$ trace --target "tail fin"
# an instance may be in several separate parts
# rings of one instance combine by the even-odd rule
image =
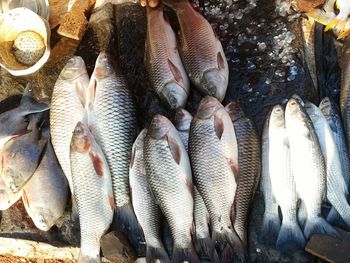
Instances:
[[[262,242],[270,245],[275,244],[275,242],[278,236],[279,231],[281,226],[280,219],[278,214],[264,213],[261,231],[261,238]]]
[[[219,258],[215,249],[215,247],[210,237],[206,237],[208,238],[196,238],[194,242],[194,244],[199,255],[205,255],[209,257],[211,262],[214,263],[218,263],[220,262]]]
[[[99,256],[95,257],[90,257],[92,256],[85,255],[80,252],[79,257],[77,262],[80,263],[101,263],[101,260]]]
[[[338,232],[321,217],[314,217],[312,218],[307,218],[304,229],[304,234],[307,240],[308,239],[309,239],[312,234],[323,234],[339,238],[339,236]]]
[[[157,247],[147,246],[146,251],[146,263],[152,263],[156,262],[165,263],[170,263],[170,260],[168,255],[164,248]]]
[[[172,263],[182,263],[185,261],[189,262],[190,263],[200,263],[200,261],[198,255],[197,255],[193,246],[192,244],[192,242],[188,248],[180,248],[174,247],[173,253],[172,256]]]
[[[285,252],[292,252],[305,247],[306,241],[305,239],[302,231],[296,220],[293,222],[288,222],[288,224],[282,222],[282,225],[277,238],[276,247],[281,250]]]
[[[34,99],[33,94],[32,84],[28,83],[25,89],[20,103],[20,107],[23,112],[22,115],[28,115],[33,113],[42,112],[43,112],[49,109],[49,105],[46,103],[38,102]]]

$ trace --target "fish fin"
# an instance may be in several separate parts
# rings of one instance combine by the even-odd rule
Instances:
[[[306,241],[305,239],[302,231],[296,220],[290,224],[286,224],[282,222],[282,226],[281,227],[277,238],[276,247],[281,250],[285,252],[293,252],[300,249],[305,247]]]
[[[337,38],[337,40],[340,40],[345,38],[349,36],[350,34],[350,29],[343,31]]]
[[[88,88],[88,91],[86,97],[86,103],[85,108],[91,111],[92,108],[95,101],[96,89],[97,82],[95,78],[93,76],[90,80]]]
[[[99,256],[93,257],[86,255],[85,255],[80,252],[79,257],[77,262],[80,263],[101,263],[101,260]]]
[[[71,196],[72,205],[71,218],[73,222],[78,221],[79,217],[78,208],[77,203],[73,194],[73,192]]]
[[[174,77],[177,82],[181,82],[183,79],[181,73],[181,72],[173,62],[169,59],[168,60],[168,64],[171,71]]]
[[[180,248],[174,247],[171,263],[182,263],[185,261],[189,262],[190,263],[200,263],[200,261],[198,255],[197,255],[193,246],[192,244],[192,242],[188,248]]]
[[[275,244],[281,225],[280,220],[278,213],[276,214],[268,213],[264,213],[261,231],[261,239],[263,243],[270,244]]]
[[[216,114],[214,118],[214,126],[217,137],[221,140],[222,135],[224,131],[224,122],[222,118]]]
[[[307,239],[308,239],[314,234],[323,234],[339,238],[339,235],[337,231],[328,223],[321,217],[315,217],[311,218],[307,218],[304,229],[304,234],[306,238]]]
[[[84,85],[81,81],[77,81],[76,84],[76,90],[79,98],[83,107],[85,107],[86,97]]]
[[[225,65],[224,58],[221,52],[219,51],[217,54],[217,59],[218,69],[221,70],[225,69]]]
[[[30,206],[29,202],[28,197],[25,190],[23,188],[22,194],[23,204],[24,202],[25,206],[29,208]]]
[[[329,22],[324,30],[326,32],[330,30],[331,29],[335,28],[344,29],[346,22],[347,21],[342,20],[337,17],[335,18],[330,22]]]
[[[334,16],[323,11],[319,9],[316,9],[316,10],[306,13],[306,14],[309,18],[313,19],[319,23],[325,25],[326,25],[331,21]]]
[[[205,255],[209,257],[211,262],[215,263],[219,263],[220,262],[219,258],[215,249],[215,247],[210,237],[205,237],[207,238],[195,238],[194,240],[194,244],[199,255]]]
[[[108,202],[113,212],[114,210],[115,212],[116,206],[114,200],[114,199],[113,195],[108,195]]]
[[[35,113],[43,112],[49,110],[49,108],[50,108],[48,104],[41,102],[40,103],[35,101],[31,102],[33,103],[27,103],[20,105],[19,109],[20,109],[21,112],[20,113],[21,116],[26,116]]]
[[[26,104],[30,104],[35,103],[35,101],[33,91],[32,85],[29,81],[26,86],[20,102],[21,105]]]
[[[307,211],[305,205],[303,201],[300,201],[300,203],[297,216],[298,218],[299,224],[302,226],[300,227],[304,227],[307,217]]]
[[[134,163],[135,159],[136,152],[136,148],[134,145],[132,148],[131,158],[130,159],[130,163],[129,165],[130,169],[133,168]]]
[[[164,248],[157,247],[147,246],[146,251],[146,263],[160,262],[161,263],[170,263],[170,260],[168,255]]]
[[[92,151],[90,151],[89,155],[93,163],[94,169],[98,176],[102,177],[104,173],[103,164],[102,158],[96,153]]]
[[[173,158],[177,164],[180,164],[181,160],[181,149],[179,145],[172,137],[168,136],[167,135],[167,140],[170,150],[171,153]]]

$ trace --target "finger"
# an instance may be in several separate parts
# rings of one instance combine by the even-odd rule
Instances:
[[[149,0],[149,2],[148,2],[150,7],[154,8],[158,6],[159,2],[159,0]]]

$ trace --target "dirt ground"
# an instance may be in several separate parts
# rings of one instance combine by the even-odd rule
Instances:
[[[15,257],[10,255],[0,255],[0,263],[73,263],[76,261],[66,260],[59,260],[35,259],[28,259],[19,257]]]

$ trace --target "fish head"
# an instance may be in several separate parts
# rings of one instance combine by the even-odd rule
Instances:
[[[310,122],[310,119],[304,108],[297,99],[291,98],[288,102],[286,107],[285,114],[286,118],[288,117],[289,120],[293,122],[293,125],[290,125],[288,129],[293,129],[293,131],[299,134],[310,134],[310,130],[306,123]]]
[[[87,125],[82,123],[83,122],[78,122],[73,133],[73,135],[71,141],[71,151],[82,153],[85,153],[89,151],[91,147],[91,136],[92,136]]]
[[[316,123],[317,122],[322,120],[323,115],[321,111],[317,106],[310,102],[306,102],[304,106],[305,109],[307,113],[312,120],[312,121]]]
[[[202,119],[208,119],[212,117],[219,109],[223,108],[222,104],[214,97],[210,96],[207,96],[202,99],[198,108],[196,117]]]
[[[298,101],[301,106],[304,106],[304,102],[299,95],[295,94],[293,94],[291,98],[292,98]]]
[[[227,87],[227,79],[223,73],[221,71],[217,69],[213,69],[213,70],[206,71],[203,75],[200,85],[207,95],[213,96],[217,98],[220,102],[224,99],[226,93]]]
[[[180,131],[187,131],[190,129],[190,125],[193,117],[192,116],[189,112],[184,109],[178,109],[175,115],[175,124],[176,128]]]
[[[148,134],[153,138],[157,140],[163,139],[169,133],[171,129],[171,122],[164,116],[157,114],[158,115],[154,116],[148,130]]]
[[[325,116],[336,116],[340,113],[337,112],[339,111],[336,104],[328,97],[326,97],[320,102],[319,107],[320,109],[324,115]]]
[[[245,115],[241,107],[240,108],[240,103],[237,101],[233,101],[229,103],[229,104],[225,106],[225,108],[229,115],[232,121],[233,122],[234,122],[240,119],[245,117]]]
[[[68,61],[66,65],[63,69],[59,77],[60,79],[65,80],[73,80],[77,78],[81,75],[85,73],[86,73],[86,68],[84,60],[79,56],[75,56],[68,60]]]
[[[93,74],[97,79],[102,79],[110,75],[114,74],[115,71],[114,70],[111,61],[110,56],[107,52],[103,52],[102,50],[97,58]]]
[[[270,123],[273,124],[274,127],[284,128],[285,126],[285,117],[283,107],[279,104],[278,104],[273,107],[273,108],[270,115]]]
[[[168,106],[172,109],[176,109],[184,107],[187,101],[188,95],[184,88],[179,85],[178,83],[174,82],[170,82],[165,85],[161,91],[160,95],[162,100],[166,102]]]
[[[35,209],[31,209],[31,217],[33,221],[33,222],[37,228],[43,231],[47,231],[54,225],[55,221],[57,218],[57,216],[53,214],[50,210],[50,209],[38,207],[35,207]]]

